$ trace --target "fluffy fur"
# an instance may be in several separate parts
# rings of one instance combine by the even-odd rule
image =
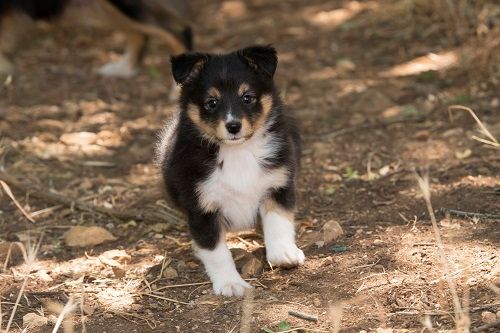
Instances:
[[[0,73],[12,74],[14,70],[13,60],[17,41],[23,34],[28,18],[35,20],[48,20],[60,16],[68,5],[75,3],[92,11],[92,15],[101,19],[109,26],[125,33],[127,42],[125,55],[117,61],[105,65],[97,71],[104,76],[127,77],[135,75],[145,50],[148,37],[153,36],[162,38],[170,47],[175,55],[193,49],[193,38],[190,26],[171,6],[176,0],[165,1],[161,0],[142,0],[138,1],[120,0],[0,0]]]
[[[218,55],[197,53],[185,54],[172,58],[172,70],[175,80],[181,85],[180,110],[164,131],[157,149],[167,191],[175,203],[186,212],[196,254],[203,263],[213,285],[215,293],[230,296],[240,296],[248,285],[237,273],[225,240],[225,232],[242,230],[254,227],[259,217],[262,222],[268,259],[271,264],[288,266],[301,265],[304,261],[304,254],[296,247],[293,219],[296,198],[295,187],[300,155],[300,139],[296,126],[280,99],[273,82],[273,77],[277,64],[276,51],[271,47],[255,46],[224,55]]]

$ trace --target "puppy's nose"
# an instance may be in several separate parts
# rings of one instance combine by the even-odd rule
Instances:
[[[227,123],[226,124],[226,128],[229,133],[233,134],[237,134],[241,129],[242,125],[240,121],[234,121],[234,120]]]

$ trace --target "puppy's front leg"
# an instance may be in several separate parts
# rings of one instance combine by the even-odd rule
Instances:
[[[213,285],[213,290],[216,295],[233,296],[242,296],[245,289],[251,287],[248,283],[243,280],[237,271],[230,251],[227,246],[225,238],[225,233],[220,226],[217,213],[206,213],[204,214],[192,214],[189,218],[189,223],[193,240],[193,247],[196,257],[201,260],[210,279]]]
[[[268,198],[260,207],[260,213],[262,221],[267,260],[273,265],[280,266],[294,266],[303,265],[305,258],[304,253],[296,245],[295,240],[294,217],[293,211],[285,208],[272,198]]]

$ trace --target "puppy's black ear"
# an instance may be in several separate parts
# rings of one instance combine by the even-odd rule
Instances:
[[[260,73],[272,78],[276,70],[277,65],[278,61],[276,50],[271,46],[258,46],[253,46],[237,51],[238,56],[252,68]]]
[[[199,53],[185,53],[180,55],[171,57],[171,64],[173,76],[175,80],[179,84],[185,84],[196,77],[199,73],[208,59],[210,58],[207,54]]]

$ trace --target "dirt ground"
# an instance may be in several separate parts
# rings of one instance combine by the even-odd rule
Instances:
[[[197,50],[221,52],[257,43],[271,43],[278,49],[280,61],[276,78],[284,98],[300,122],[305,146],[299,191],[300,202],[297,217],[298,242],[308,258],[304,266],[294,269],[271,269],[266,262],[260,231],[231,236],[230,243],[239,267],[251,258],[265,267],[248,275],[255,290],[246,300],[215,297],[199,263],[192,255],[186,225],[105,215],[73,205],[59,205],[43,194],[57,193],[66,198],[109,209],[158,213],[168,217],[157,169],[153,162],[156,135],[177,105],[167,97],[171,86],[167,48],[160,41],[152,40],[140,75],[130,80],[103,78],[94,73],[97,67],[120,54],[122,38],[101,29],[40,25],[16,58],[18,74],[0,88],[0,162],[3,179],[35,223],[28,221],[5,192],[0,195],[0,261],[5,262],[9,242],[35,240],[44,232],[36,262],[28,271],[16,250],[0,274],[1,315],[4,328],[27,273],[29,277],[10,332],[22,332],[23,316],[33,312],[48,318],[47,300],[64,304],[71,298],[82,303],[72,319],[76,330],[94,333],[143,332],[239,332],[242,320],[251,326],[249,332],[334,332],[339,321],[342,331],[413,332],[454,330],[456,322],[452,299],[427,209],[412,170],[429,170],[433,205],[449,265],[449,271],[474,328],[485,324],[486,311],[500,320],[499,275],[500,153],[471,137],[480,135],[476,123],[466,111],[446,112],[450,104],[461,104],[472,108],[495,137],[500,138],[500,63],[498,59],[500,9],[490,0],[487,28],[480,19],[468,21],[452,14],[428,12],[422,1],[342,1],[256,0],[245,2],[197,1],[198,15],[194,18]],[[105,227],[118,239],[94,247],[74,248],[64,243],[63,234],[74,225]],[[462,217],[443,212],[449,209],[497,216]],[[15,186],[4,174],[32,189],[42,189],[41,196]],[[290,309],[318,317],[315,322],[287,314]],[[51,332],[55,325],[51,323],[30,331]],[[343,233],[325,231],[330,226],[341,225]]]

